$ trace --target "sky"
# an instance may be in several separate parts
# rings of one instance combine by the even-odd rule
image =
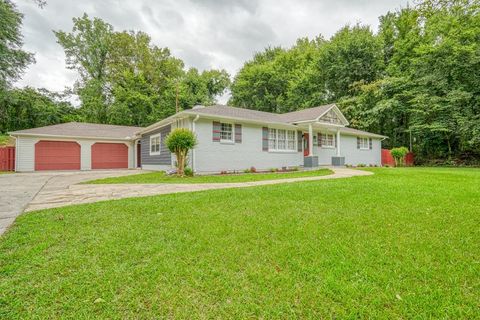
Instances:
[[[244,62],[252,58],[254,53],[260,51],[269,46],[277,46],[288,47],[294,44],[297,38],[304,37],[312,38],[321,35],[328,40],[343,25],[360,23],[370,25],[375,32],[378,26],[378,17],[388,12],[406,6],[407,0],[257,0],[135,0],[48,0],[45,7],[39,8],[33,0],[16,0],[16,6],[24,15],[23,25],[24,49],[35,54],[36,63],[30,66],[16,86],[29,86],[48,89],[52,91],[61,91],[73,85],[77,77],[76,71],[66,69],[64,51],[57,43],[52,30],[72,31],[72,18],[82,16],[85,11],[90,17],[99,17],[112,25],[116,31],[128,30],[143,31],[150,35],[154,44],[160,47],[168,47],[173,55],[183,60],[187,67],[195,67],[201,70],[213,68],[227,70],[233,78]],[[228,98],[228,94],[219,98],[220,102],[225,102]]]

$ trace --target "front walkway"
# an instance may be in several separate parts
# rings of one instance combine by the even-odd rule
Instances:
[[[67,179],[64,177],[57,177],[51,178],[29,204],[24,211],[29,211],[59,207],[75,204],[90,203],[99,201],[135,197],[184,192],[190,192],[206,190],[230,188],[238,188],[267,185],[317,180],[344,178],[356,176],[362,176],[374,174],[370,172],[345,168],[331,168],[334,173],[329,175],[314,177],[306,177],[272,180],[236,183],[216,183],[194,184],[101,184],[84,185],[75,184],[85,180],[85,178]]]

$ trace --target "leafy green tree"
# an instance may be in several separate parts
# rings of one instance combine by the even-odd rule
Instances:
[[[18,79],[27,66],[34,61],[33,55],[27,52],[22,49],[23,42],[22,40],[21,27],[23,15],[17,11],[16,6],[10,0],[0,0],[0,94],[14,81]]]
[[[82,101],[82,108],[87,120],[92,122],[107,123],[109,93],[107,78],[107,59],[112,47],[112,39],[113,29],[111,25],[98,18],[90,19],[86,13],[81,18],[73,18],[73,30],[69,33],[62,31],[54,31],[57,38],[57,42],[64,48],[66,57],[67,68],[78,71],[80,78],[75,85],[75,90],[79,95]]]
[[[177,128],[172,131],[165,139],[165,143],[170,152],[174,153],[176,157],[177,161],[177,165],[178,175],[184,176],[184,172],[186,163],[186,158],[189,150],[193,149],[197,143],[196,135],[191,131],[187,129],[183,128]]]

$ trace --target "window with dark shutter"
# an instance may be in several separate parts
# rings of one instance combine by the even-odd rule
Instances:
[[[269,147],[269,132],[268,127],[262,127],[262,151],[268,151]]]
[[[303,144],[302,146],[302,133],[301,131],[297,131],[297,150],[298,152],[302,152],[303,151],[302,148]]]
[[[213,124],[212,133],[212,140],[215,142],[219,142],[220,140],[221,127],[221,123],[219,122],[215,122],[214,120]]]
[[[242,125],[240,124],[235,124],[235,143],[242,143]]]
[[[369,149],[372,150],[372,140],[374,139],[370,138],[369,139]]]
[[[357,137],[357,149],[360,149],[360,137]]]

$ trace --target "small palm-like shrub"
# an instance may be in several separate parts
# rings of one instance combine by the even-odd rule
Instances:
[[[178,175],[184,176],[185,172],[185,167],[188,151],[192,149],[196,146],[197,142],[196,136],[190,130],[183,128],[177,128],[170,133],[165,139],[165,143],[167,147],[171,152],[175,154],[177,161],[178,171]]]
[[[391,154],[395,161],[395,165],[398,166],[403,166],[405,157],[408,152],[408,149],[405,147],[397,147],[399,148],[394,148],[390,150]]]

